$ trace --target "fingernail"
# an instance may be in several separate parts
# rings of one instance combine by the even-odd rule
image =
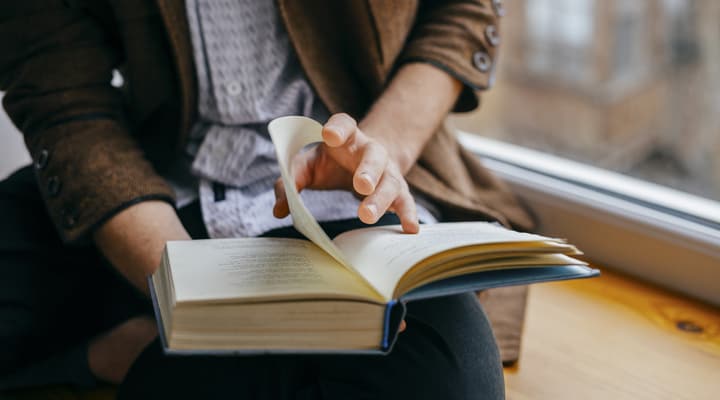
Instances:
[[[371,216],[376,217],[377,215],[377,207],[373,204],[368,204],[366,207],[367,209],[371,215]]]
[[[372,178],[368,173],[364,172],[363,171],[360,175],[360,178],[364,180],[372,186],[374,187],[374,182]]]
[[[339,126],[335,125],[328,125],[325,127],[329,130],[336,132],[339,136],[344,137],[344,133],[343,129]]]

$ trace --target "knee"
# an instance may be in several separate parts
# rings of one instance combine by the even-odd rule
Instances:
[[[473,399],[505,399],[504,380],[501,364],[498,359],[489,361],[481,355],[474,363],[462,363],[454,362],[446,363],[436,362],[407,371],[409,376],[404,388],[402,398],[423,399],[446,399],[450,400]],[[478,353],[472,349],[468,349],[469,353]]]
[[[461,295],[437,299],[421,304],[409,313],[408,327],[406,340],[404,344],[412,362],[407,365],[414,371],[408,371],[409,377],[408,388],[414,395],[407,398],[489,399],[504,399],[504,380],[500,356],[490,324],[475,297],[471,295]]]

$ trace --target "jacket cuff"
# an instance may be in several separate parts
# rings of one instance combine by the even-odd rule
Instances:
[[[174,193],[165,180],[156,173],[136,143],[118,121],[107,119],[85,121],[81,120],[64,123],[25,137],[33,159],[37,182],[50,216],[63,241],[69,243],[86,241],[91,231],[125,208],[142,201],[159,200],[174,204]]]
[[[479,105],[478,92],[492,87],[495,80],[495,69],[500,41],[498,21],[504,12],[500,0],[469,2],[474,4],[447,4],[430,12],[424,20],[419,21],[398,59],[398,63],[417,62],[428,63],[446,72],[463,83],[465,88],[453,110],[454,112],[471,111]],[[457,18],[450,18],[446,15],[453,15]]]

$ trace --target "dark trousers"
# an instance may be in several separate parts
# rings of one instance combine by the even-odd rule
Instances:
[[[391,354],[384,356],[306,356],[196,357],[164,355],[158,341],[151,344],[134,364],[118,392],[121,399],[163,398],[316,399],[496,399],[504,397],[503,377],[498,351],[487,318],[473,294],[465,294],[409,303],[406,320],[409,327],[400,336]],[[66,246],[61,243],[48,218],[29,168],[24,168],[0,183],[0,390],[12,387],[62,383],[90,385],[93,381],[87,366],[87,344],[93,337],[134,316],[152,313],[148,301],[119,276],[92,246]],[[180,219],[194,238],[206,236],[197,204],[180,210]],[[356,220],[323,225],[331,236],[359,225]],[[269,233],[275,236],[298,236],[294,229],[282,229]]]

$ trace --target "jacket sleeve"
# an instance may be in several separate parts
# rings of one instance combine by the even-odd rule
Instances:
[[[51,218],[64,241],[73,242],[86,238],[90,231],[124,208],[143,200],[158,199],[173,203],[173,192],[163,179],[156,173],[131,135],[123,113],[123,98],[120,92],[110,84],[113,70],[121,60],[119,49],[112,45],[112,41],[99,22],[80,9],[69,8],[62,1],[24,0],[3,2],[0,9],[0,89],[6,92],[3,103],[8,115],[23,134],[34,165],[37,181]]]
[[[494,81],[494,71],[497,55],[497,47],[500,41],[498,22],[504,11],[501,0],[437,0],[433,1],[421,1],[415,25],[399,58],[398,62],[427,62],[447,72],[462,82],[465,86],[454,111],[470,111],[478,106],[478,91],[490,88]]]

